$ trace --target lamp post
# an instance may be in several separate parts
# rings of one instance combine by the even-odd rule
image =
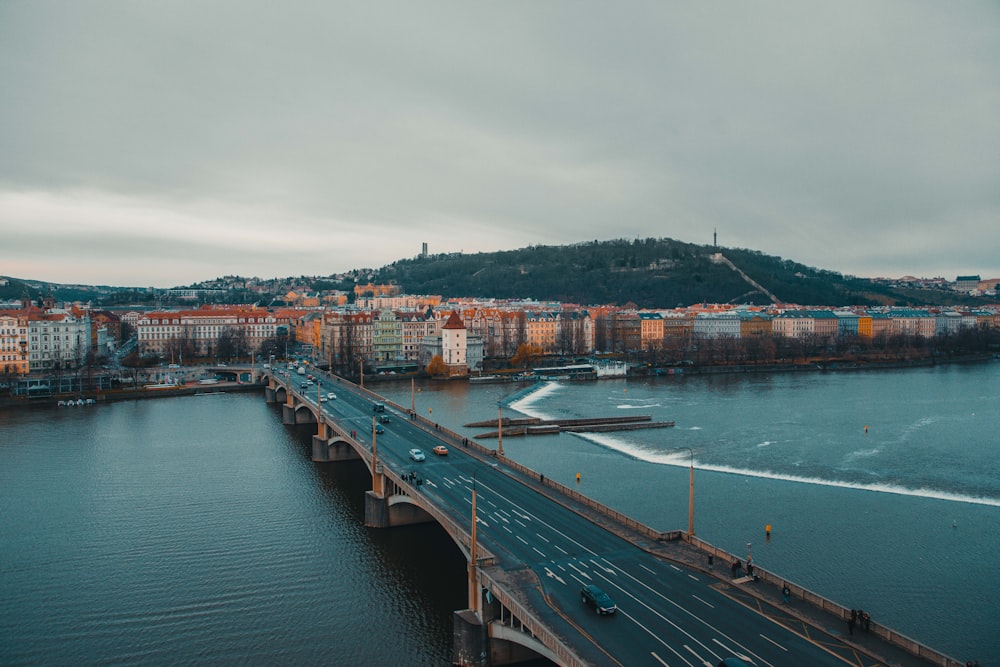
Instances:
[[[498,402],[498,456],[502,457],[504,456],[502,440],[503,429],[502,406],[502,402]]]
[[[689,474],[689,500],[688,523],[688,536],[695,536],[694,525],[694,464],[693,449],[687,447],[683,447],[679,449],[686,449],[690,453]]]
[[[481,609],[477,569],[478,569],[477,517],[477,499],[476,476],[473,472],[473,478],[471,504],[470,554],[470,559],[468,567],[468,593],[470,608],[478,614]]]

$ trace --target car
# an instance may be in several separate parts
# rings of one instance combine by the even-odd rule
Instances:
[[[305,383],[301,383],[303,384],[300,384],[300,390],[305,390],[307,389],[307,385]]]
[[[591,584],[584,586],[581,590],[581,598],[582,602],[594,608],[599,615],[606,615],[615,614],[617,610],[617,606],[609,595],[596,585]]]
[[[375,425],[375,433],[378,434],[383,434],[385,431],[384,427],[380,424]]]
[[[314,384],[312,380],[308,380],[306,384],[308,386],[313,386]]]
[[[324,403],[328,401],[328,398],[325,396],[321,396],[320,398],[320,402],[323,403]]]
[[[330,400],[336,400],[337,398],[336,394],[334,392],[330,392],[327,394],[327,398]]]
[[[383,415],[379,417],[379,422],[385,424],[391,423],[391,417],[387,415]]]
[[[443,456],[448,455],[449,452],[446,446],[442,445],[439,445],[434,447],[432,451],[436,455]]]
[[[408,453],[410,458],[414,461],[420,462],[425,460],[425,456],[421,449],[415,448],[410,449]]]

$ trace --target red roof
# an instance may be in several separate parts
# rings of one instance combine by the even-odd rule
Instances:
[[[457,311],[453,311],[449,318],[443,327],[443,329],[465,329],[464,323],[459,316]]]

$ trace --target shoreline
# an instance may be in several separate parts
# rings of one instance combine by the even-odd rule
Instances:
[[[266,385],[245,383],[227,383],[221,382],[213,385],[186,385],[147,389],[133,389],[108,392],[75,392],[71,394],[53,394],[49,396],[36,398],[24,398],[6,397],[0,398],[0,409],[18,407],[32,408],[37,407],[86,407],[120,401],[149,399],[222,393],[263,391]],[[85,400],[86,405],[59,405],[60,401],[74,400]]]
[[[688,366],[669,366],[665,367],[635,366],[627,375],[593,379],[588,381],[668,376],[765,373],[873,371],[988,362],[1000,358],[993,352],[952,357],[905,360],[846,362],[842,361],[791,363]],[[57,407],[60,400],[94,399],[96,404],[118,401],[217,393],[221,391],[262,391],[265,385],[251,383],[222,382],[212,385],[187,385],[149,389],[120,390],[111,392],[77,392],[65,394],[54,394],[42,398],[0,397],[0,409],[12,407]],[[452,378],[447,381],[464,381],[471,384],[512,383],[535,383],[539,378],[506,378],[500,372],[495,380],[471,382],[473,375],[462,378]],[[395,375],[390,377],[377,376],[367,380],[373,384],[390,383],[413,379],[413,375]]]

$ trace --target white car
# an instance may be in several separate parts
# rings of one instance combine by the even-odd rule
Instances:
[[[336,400],[337,398],[336,394],[333,392],[329,392],[326,398],[330,400]]]
[[[409,457],[415,461],[420,462],[425,460],[425,456],[423,452],[419,448],[409,449]]]

